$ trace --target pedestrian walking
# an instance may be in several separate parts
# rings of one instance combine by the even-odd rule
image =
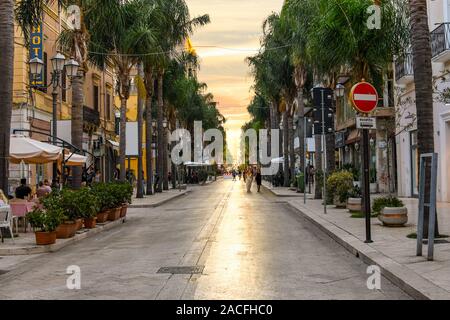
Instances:
[[[251,169],[250,167],[247,171],[246,175],[245,173],[246,181],[246,185],[247,193],[250,193],[253,181],[253,174]]]
[[[262,183],[262,179],[261,170],[262,169],[258,168],[256,173],[255,180],[257,184],[257,191],[259,194],[260,190]]]
[[[232,177],[233,177],[232,181],[236,181],[236,171],[234,170],[232,170]]]

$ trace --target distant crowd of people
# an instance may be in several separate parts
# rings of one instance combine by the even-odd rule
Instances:
[[[262,183],[262,179],[261,170],[259,167],[255,167],[249,166],[251,167],[248,167],[244,170],[239,169],[237,170],[233,169],[231,173],[232,175],[232,179],[233,181],[237,181],[237,176],[241,182],[242,178],[243,178],[246,185],[246,189],[249,194],[250,194],[253,183],[254,180],[257,186],[257,192],[260,192],[260,190]]]

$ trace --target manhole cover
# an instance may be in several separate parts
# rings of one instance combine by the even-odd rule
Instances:
[[[163,267],[158,270],[157,273],[172,274],[200,274],[204,271],[204,266],[183,266],[179,267]]]

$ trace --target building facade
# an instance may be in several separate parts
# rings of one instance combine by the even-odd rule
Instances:
[[[435,152],[439,154],[438,181],[437,195],[438,201],[449,202],[450,198],[450,159],[450,109],[448,95],[450,80],[449,68],[450,64],[450,0],[427,1],[428,6],[429,26],[431,34],[432,58],[434,85],[435,89],[433,106],[434,118],[434,144]],[[418,162],[419,156],[417,145],[417,131],[413,61],[412,56],[409,51],[405,56],[397,59],[395,65],[396,108],[397,128],[398,133],[396,137],[398,172],[398,195],[405,197],[417,197],[419,176]]]
[[[68,28],[67,20],[64,11],[59,9],[56,2],[45,7],[43,23],[33,31],[30,47],[26,46],[22,32],[17,25],[15,31],[14,90],[12,124],[11,129],[13,133],[25,135],[40,141],[51,141],[52,129],[52,91],[51,82],[52,72],[51,59],[57,52],[57,40],[62,31]],[[84,126],[83,149],[88,152],[88,167],[96,161],[96,168],[101,171],[103,180],[108,180],[112,178],[112,173],[115,169],[114,141],[116,140],[114,108],[114,79],[111,66],[100,69],[90,65],[86,75],[84,86],[85,105],[83,113],[84,119]],[[18,165],[10,164],[10,195],[21,178],[26,177],[30,185],[34,186],[44,179],[52,179],[52,165]],[[71,139],[71,90],[58,89],[57,117],[58,137],[70,143]],[[33,53],[38,54],[44,63],[43,74],[37,78],[31,78],[28,62]],[[63,71],[61,78],[61,87],[70,87],[70,81]],[[41,87],[37,88],[30,87],[32,83]],[[30,130],[30,132],[16,130]]]

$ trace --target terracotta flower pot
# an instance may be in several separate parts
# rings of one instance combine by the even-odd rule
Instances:
[[[66,239],[70,238],[74,236],[77,230],[77,226],[76,222],[73,222],[69,223],[64,223],[58,226],[56,230],[56,238],[59,239]]]
[[[121,209],[121,213],[120,216],[121,218],[126,216],[127,212],[128,205],[126,204],[124,204]]]
[[[95,217],[93,218],[87,218],[84,220],[84,224],[87,229],[94,229],[96,226],[96,222],[97,218]]]
[[[57,234],[54,230],[54,232],[35,232],[36,244],[39,245],[48,245],[56,243]]]
[[[120,219],[121,212],[122,208],[120,207],[112,209],[111,209],[108,216],[108,220],[110,221],[114,221]]]
[[[78,219],[74,222],[76,222],[76,231],[80,230],[81,228],[82,230],[83,224],[83,219],[79,218],[81,219]]]
[[[109,214],[110,210],[106,210],[106,211],[101,212],[97,214],[97,223],[105,223],[108,219]]]

